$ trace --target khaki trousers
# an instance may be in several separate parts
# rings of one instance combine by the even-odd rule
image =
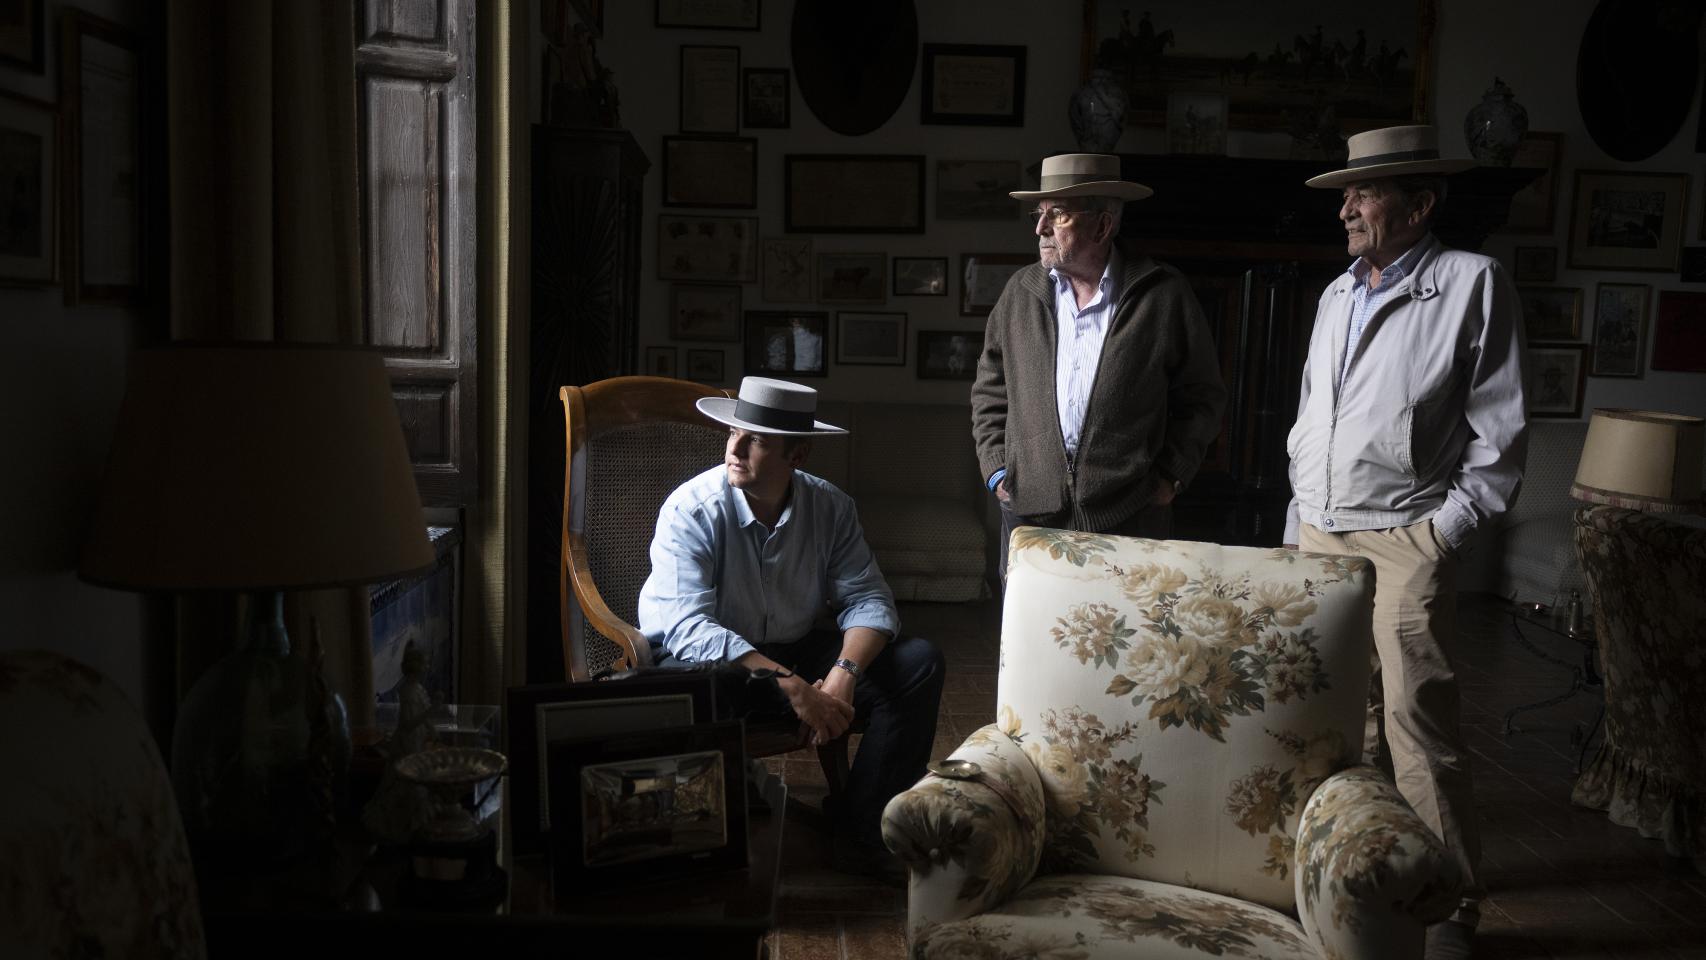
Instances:
[[[1365,556],[1375,564],[1376,582],[1373,617],[1374,653],[1364,745],[1365,761],[1379,766],[1391,775],[1401,794],[1440,839],[1461,868],[1464,883],[1463,900],[1454,919],[1473,924],[1479,919],[1478,904],[1484,892],[1475,875],[1481,852],[1469,757],[1459,725],[1460,702],[1449,646],[1456,642],[1456,585],[1459,563],[1428,520],[1405,527],[1332,533],[1301,524],[1299,548],[1307,552]]]

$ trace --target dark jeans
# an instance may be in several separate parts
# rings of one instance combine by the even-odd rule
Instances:
[[[921,637],[902,635],[891,640],[857,680],[854,693],[855,726],[864,732],[852,764],[845,793],[837,799],[832,813],[837,836],[881,851],[881,823],[882,810],[893,796],[909,788],[924,775],[933,745],[945,672],[944,658],[934,644]],[[756,649],[811,683],[825,676],[841,652],[842,638],[840,632],[816,630],[796,642],[759,644]],[[793,712],[775,682],[747,683],[738,697],[745,702],[732,704],[732,715],[766,719],[793,718]]]
[[[1092,532],[1112,535],[1131,536],[1155,539],[1172,539],[1172,505],[1150,504],[1126,519],[1108,528]],[[1006,581],[1008,564],[1008,549],[1011,533],[1018,526],[1035,526],[1074,529],[1071,508],[1050,515],[1039,517],[1025,517],[1014,514],[1008,502],[998,500],[1001,515],[1002,527],[999,549],[999,569],[1003,585]]]

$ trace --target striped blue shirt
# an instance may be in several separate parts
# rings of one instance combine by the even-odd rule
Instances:
[[[1380,272],[1379,285],[1369,287],[1368,278],[1374,268],[1361,256],[1346,270],[1353,278],[1353,303],[1344,355],[1341,359],[1338,381],[1341,386],[1349,369],[1361,336],[1373,315],[1399,285],[1415,268],[1427,239],[1426,235],[1395,261]]]
[[[1118,253],[1110,254],[1095,297],[1080,310],[1071,281],[1057,269],[1051,269],[1049,275],[1055,284],[1057,325],[1056,376],[1057,414],[1068,457],[1075,456],[1102,349],[1114,311],[1114,279],[1118,274]]]

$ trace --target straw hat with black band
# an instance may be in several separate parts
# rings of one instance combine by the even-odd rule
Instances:
[[[709,397],[699,399],[695,404],[702,413],[724,424],[754,433],[795,436],[844,435],[847,429],[815,420],[817,391],[810,387],[786,381],[749,376],[743,378],[737,398]]]
[[[1427,174],[1446,175],[1460,172],[1476,165],[1472,159],[1442,159],[1439,154],[1436,129],[1430,125],[1403,125],[1372,130],[1352,135],[1346,142],[1349,154],[1346,168],[1312,177],[1305,182],[1308,187],[1331,188],[1385,178]]]
[[[1076,153],[1051,156],[1042,161],[1038,191],[1011,191],[1009,196],[1022,201],[1079,197],[1111,197],[1123,200],[1141,200],[1153,195],[1153,190],[1147,186],[1120,178],[1121,169],[1120,158],[1112,155]]]

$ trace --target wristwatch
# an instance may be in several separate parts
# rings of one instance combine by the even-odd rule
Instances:
[[[862,676],[862,669],[857,662],[847,658],[839,658],[834,662],[833,666],[842,668],[857,680]]]
[[[940,760],[927,764],[929,776],[949,780],[978,782],[987,787],[998,796],[1013,814],[1022,831],[1030,832],[1031,821],[1007,785],[994,778],[984,776],[980,765],[973,761],[954,758]]]

